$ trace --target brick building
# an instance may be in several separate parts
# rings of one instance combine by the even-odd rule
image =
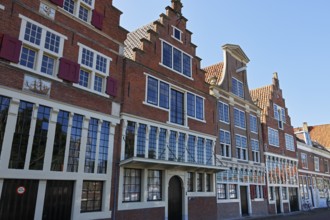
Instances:
[[[187,20],[182,14],[182,3],[176,0],[172,0],[172,6],[166,8],[166,13],[160,15],[159,19],[128,34],[125,46],[124,74],[122,87],[123,91],[121,152],[117,155],[118,161],[117,202],[116,219],[216,219],[215,173],[225,168],[216,165],[214,158],[214,148],[216,141],[216,103],[215,98],[209,95],[209,88],[204,79],[204,72],[200,67],[200,58],[196,56],[196,47],[191,41],[192,33],[186,28]]]
[[[297,140],[297,145],[299,160],[298,170],[299,174],[299,182],[300,196],[304,202],[309,202],[312,206],[317,208],[322,207],[326,207],[326,199],[328,195],[330,186],[330,175],[329,170],[330,156],[330,152],[323,146],[317,142],[312,139],[309,131],[313,128],[318,126],[309,126],[305,122],[302,127],[295,128],[295,133]],[[321,139],[323,138],[320,136],[318,137]]]
[[[118,145],[116,136],[119,130],[121,93],[116,91],[117,83],[122,81],[123,50],[127,32],[119,26],[120,11],[112,6],[112,1],[98,0],[66,0],[34,1],[22,0],[16,1],[2,0],[0,4],[0,163],[0,219],[86,219],[109,218],[112,214],[112,173],[113,149]]]
[[[217,100],[217,107],[216,111],[218,112],[217,127],[218,141],[216,147],[217,160],[229,169],[227,171],[218,173],[216,182],[217,186],[217,205],[218,219],[229,218],[235,218],[247,215],[262,215],[267,214],[267,195],[263,193],[266,189],[265,184],[265,166],[262,147],[263,145],[260,118],[261,110],[253,102],[250,96],[247,79],[247,64],[249,60],[242,49],[237,45],[232,45],[228,44],[223,46],[224,58],[224,62],[219,63],[205,68],[206,74],[206,80],[210,85],[210,92]]]
[[[294,136],[294,131],[291,122],[280,87],[279,83],[278,74],[274,72],[273,79],[273,84],[249,91],[255,103],[262,109],[261,118],[264,146],[264,153],[266,168],[266,181],[268,188],[268,209],[270,214],[279,213],[284,213],[292,211],[296,211],[299,209],[298,188],[298,160],[297,155],[296,140]]]

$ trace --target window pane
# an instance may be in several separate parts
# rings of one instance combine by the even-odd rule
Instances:
[[[139,124],[137,139],[137,155],[135,156],[140,157],[145,157],[146,138],[146,125],[144,124]]]
[[[191,94],[192,93],[187,93],[187,114],[192,117],[195,117],[195,95]]]
[[[27,22],[25,31],[24,40],[25,40],[37,45],[40,45],[41,38],[42,28],[37,26],[38,25],[33,24],[29,22]]]
[[[86,71],[81,69],[80,72],[79,81],[79,85],[83,86],[84,87],[88,88],[89,84],[89,74],[90,76],[89,72]]]
[[[89,67],[93,68],[94,54],[93,52],[85,48],[83,48],[82,53],[81,63]]]
[[[6,126],[8,113],[10,103],[10,99],[6,97],[0,95],[0,157],[1,155],[1,154],[3,142],[4,137],[5,133]]]
[[[94,81],[94,90],[100,92],[104,91],[103,90],[103,78],[99,76],[95,76]]]
[[[106,58],[99,55],[97,55],[96,62],[96,69],[102,72],[102,73],[106,73],[107,71],[107,60]]]
[[[183,74],[189,77],[191,77],[191,57],[183,53]]]
[[[31,69],[34,69],[35,67],[35,63],[37,52],[26,47],[23,47],[22,50],[20,60],[20,65],[25,66]]]
[[[48,31],[47,31],[46,35],[45,44],[45,48],[56,53],[58,53],[59,52],[60,38],[59,36]]]
[[[68,11],[69,13],[73,14],[74,10],[74,0],[64,0],[64,2],[63,6],[64,10]]]
[[[87,141],[85,159],[85,163],[84,172],[87,173],[94,173],[95,166],[96,146],[97,141],[98,125],[98,119],[92,118],[91,118],[89,122],[88,134]]]
[[[103,182],[99,181],[98,181],[84,181],[83,184],[82,196],[81,201],[81,212],[90,212],[101,211],[102,205],[103,184]]]
[[[43,55],[41,68],[41,72],[46,73],[44,74],[50,75],[52,76],[54,72],[55,59],[50,57],[46,55]]]
[[[172,68],[172,46],[171,46],[168,44],[164,42],[163,43],[163,64],[168,67]]]
[[[157,201],[162,199],[162,172],[158,170],[149,170],[148,173],[148,201]]]
[[[162,107],[168,109],[169,107],[169,85],[165,83],[161,82],[160,83],[160,107]]]
[[[148,86],[147,101],[148,103],[157,105],[158,103],[158,80],[155,79],[151,77],[148,77]]]
[[[76,114],[73,116],[73,120],[71,130],[70,144],[69,151],[69,155],[67,169],[68,172],[76,172],[78,171],[79,159],[80,149],[81,137],[83,121],[83,116]]]
[[[182,52],[175,48],[173,48],[173,69],[179,72],[182,72]]]
[[[110,124],[110,122],[104,121],[103,121],[101,129],[100,139],[99,148],[98,170],[98,173],[103,173],[103,174],[107,173],[108,156],[109,142]]]
[[[201,97],[197,97],[196,95],[196,118],[203,120],[204,118],[204,101]]]
[[[133,169],[124,169],[124,175],[123,194],[123,201],[126,202],[133,202],[140,201],[141,187],[141,170]]]
[[[191,162],[195,162],[193,163],[197,162],[195,160],[195,143],[196,137],[191,135],[189,135],[188,144],[188,161]]]
[[[82,6],[81,5],[79,9],[79,13],[78,17],[84,21],[86,22],[88,21],[88,17],[89,11],[88,9]]]
[[[184,94],[175,90],[172,89],[171,92],[171,109],[170,114],[171,122],[174,123],[182,125],[184,124]]]

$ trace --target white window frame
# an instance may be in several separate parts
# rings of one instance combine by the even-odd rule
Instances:
[[[21,26],[20,30],[19,39],[23,42],[22,51],[24,46],[25,47],[36,52],[36,57],[33,69],[25,66],[20,65],[20,63],[16,64],[13,64],[23,69],[44,77],[61,81],[57,76],[59,65],[59,60],[63,55],[64,44],[64,40],[68,39],[67,37],[41,24],[20,14],[19,13],[19,18],[21,18]],[[24,39],[26,27],[28,22],[39,27],[42,29],[40,43],[39,45],[34,44]],[[47,49],[44,46],[47,32],[54,34],[60,37],[60,41],[58,51],[58,53]],[[47,74],[41,72],[42,63],[43,55],[45,54],[55,60],[54,69],[52,75]]]
[[[79,82],[80,80],[80,71],[81,69],[87,72],[89,72],[89,80],[87,88],[83,86],[78,83],[73,85],[79,88],[102,96],[108,97],[110,96],[106,94],[107,78],[110,74],[110,63],[112,60],[111,58],[95,50],[80,43],[78,43],[79,49],[78,63],[80,64],[79,77]],[[90,67],[86,65],[82,64],[82,55],[83,49],[93,52],[93,67]],[[104,73],[96,69],[96,63],[97,55],[98,55],[106,59],[106,72]],[[95,78],[95,76],[98,76],[102,78],[102,92],[101,92],[94,90]]]
[[[246,116],[245,112],[241,110],[238,108],[234,108],[234,121],[235,127],[240,128],[244,130],[246,130]],[[239,112],[238,117],[239,125],[236,125],[236,121],[235,119],[236,113],[235,115],[236,110]],[[241,117],[241,113],[245,114],[244,115],[244,121]],[[241,126],[242,122],[242,119],[244,123],[244,127]]]
[[[244,86],[243,82],[234,77],[231,78],[234,79],[236,82],[237,80],[237,93],[239,94],[235,94],[233,90],[234,88],[233,84],[232,86],[232,90],[231,90],[234,95],[240,98],[244,99],[245,95],[244,90]],[[241,93],[242,91],[242,96],[240,96],[240,88],[239,84],[243,85],[242,86],[242,90]]]
[[[219,101],[219,112],[220,110],[220,105],[222,104],[224,106],[223,110],[222,114],[223,112],[224,118],[225,120],[221,120],[220,114],[219,117],[219,121],[223,122],[224,123],[228,124],[230,123],[230,119],[229,114],[230,109],[228,104],[221,101]],[[227,115],[226,115],[224,110],[225,106],[229,109],[228,110]],[[227,118],[228,120],[227,122],[226,120]]]
[[[261,163],[260,158],[260,148],[259,141],[256,139],[251,139],[251,146],[253,157],[254,158],[252,158],[254,162],[259,163]],[[256,143],[258,145],[258,149],[256,150],[257,149],[253,149],[253,143]]]
[[[308,169],[308,157],[306,153],[301,152],[301,160],[302,168],[304,169]],[[305,157],[305,159],[302,158]]]
[[[239,160],[247,161],[249,160],[248,153],[248,141],[246,136],[242,136],[242,135],[235,134],[235,144],[236,150],[239,149],[240,149],[240,154],[239,158],[240,157],[239,159],[237,153],[236,155],[236,158]],[[236,140],[236,136],[240,137],[240,139],[245,138],[246,142],[246,146],[245,148],[241,146],[238,146],[238,144]],[[246,159],[242,158],[242,155],[244,152],[245,156]],[[242,143],[243,142],[239,143],[242,144]]]
[[[285,138],[286,148],[287,150],[295,152],[294,141],[293,136],[288,134],[285,134]]]
[[[173,30],[172,35],[173,38],[178,41],[182,43],[183,42],[182,39],[182,34],[183,32],[179,29],[176,27],[172,25]],[[180,33],[180,39],[176,38],[175,35],[175,31],[179,31]]]
[[[269,145],[277,147],[279,147],[279,135],[278,130],[268,127],[268,139]]]
[[[316,171],[320,171],[319,162],[319,157],[314,156],[314,170]]]
[[[265,186],[261,185],[256,185],[256,188],[255,199],[264,199],[264,195],[263,188]]]
[[[63,10],[68,13],[73,15],[77,18],[83,22],[85,22],[90,23],[92,18],[92,12],[95,6],[95,0],[91,0],[91,5],[87,4],[84,0],[73,0],[74,2],[74,8],[73,13],[71,13],[68,11],[64,9],[64,5],[63,8]],[[79,11],[80,7],[82,7],[88,10],[88,16],[87,21],[83,20],[84,19],[79,18]],[[65,3],[66,0],[64,0]]]
[[[274,103],[273,105],[274,113],[274,117],[278,122],[278,126],[282,131],[284,128],[284,124],[286,123],[286,119],[285,108],[283,108],[280,106]]]
[[[323,161],[324,159],[324,171],[325,173],[329,173],[329,161],[328,160],[324,158]],[[325,162],[327,165],[327,171],[325,168]]]
[[[257,116],[256,116],[252,114],[250,114],[250,127],[250,131],[253,133],[258,134],[258,123]],[[253,129],[251,128],[255,128],[255,130]],[[252,119],[253,117],[253,120],[251,120]]]
[[[161,41],[161,62],[159,64],[164,67],[176,73],[177,73],[182,76],[187,78],[188,79],[193,80],[192,63],[193,65],[193,57],[182,50],[174,46],[170,43],[162,39],[160,39]],[[174,61],[173,48],[174,48],[180,51],[181,53],[187,55],[189,58],[190,56],[190,77],[183,74],[183,55],[182,56],[182,71],[180,72],[174,69]],[[164,58],[163,49],[164,42],[172,47],[172,67],[169,67],[164,64],[163,63],[163,56]]]
[[[232,156],[231,153],[231,136],[229,131],[220,129],[219,136],[221,131],[225,133],[223,134],[226,135],[226,133],[229,134],[229,139],[230,143],[228,146],[228,143],[222,142],[221,143],[220,135],[219,138],[220,148],[223,146],[221,146],[223,143],[224,147],[224,155],[219,154],[223,157],[229,158]],[[228,154],[229,152],[228,156],[229,155],[228,157],[226,156],[227,154],[227,146],[229,150]]]

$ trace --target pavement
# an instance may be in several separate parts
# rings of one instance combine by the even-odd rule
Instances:
[[[317,208],[310,211],[300,211],[288,213],[283,213],[274,215],[260,216],[249,216],[241,218],[239,219],[242,220],[268,220],[272,220],[272,219],[276,220],[280,219],[299,220],[330,220],[330,209],[328,208]]]

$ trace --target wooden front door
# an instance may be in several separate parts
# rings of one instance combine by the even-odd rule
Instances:
[[[299,211],[298,196],[297,188],[294,188],[290,187],[289,190],[290,207],[291,212],[295,211]]]
[[[36,203],[38,188],[39,181],[35,180],[25,180],[5,179],[3,183],[2,192],[0,202],[0,219],[7,220],[32,220],[34,219]]]
[[[71,219],[72,198],[73,192],[73,188],[74,182],[72,181],[47,181],[46,191],[44,203],[43,214],[42,219],[45,220],[56,220],[60,219],[63,220],[67,220]]]
[[[179,177],[175,176],[170,179],[168,191],[168,220],[182,220],[182,190],[181,181]]]
[[[247,192],[247,187],[245,186],[240,186],[240,191],[241,205],[241,209],[242,215],[248,215],[248,207]]]
[[[277,213],[281,213],[281,207],[280,196],[280,192],[279,187],[275,187],[276,201],[276,203]]]

